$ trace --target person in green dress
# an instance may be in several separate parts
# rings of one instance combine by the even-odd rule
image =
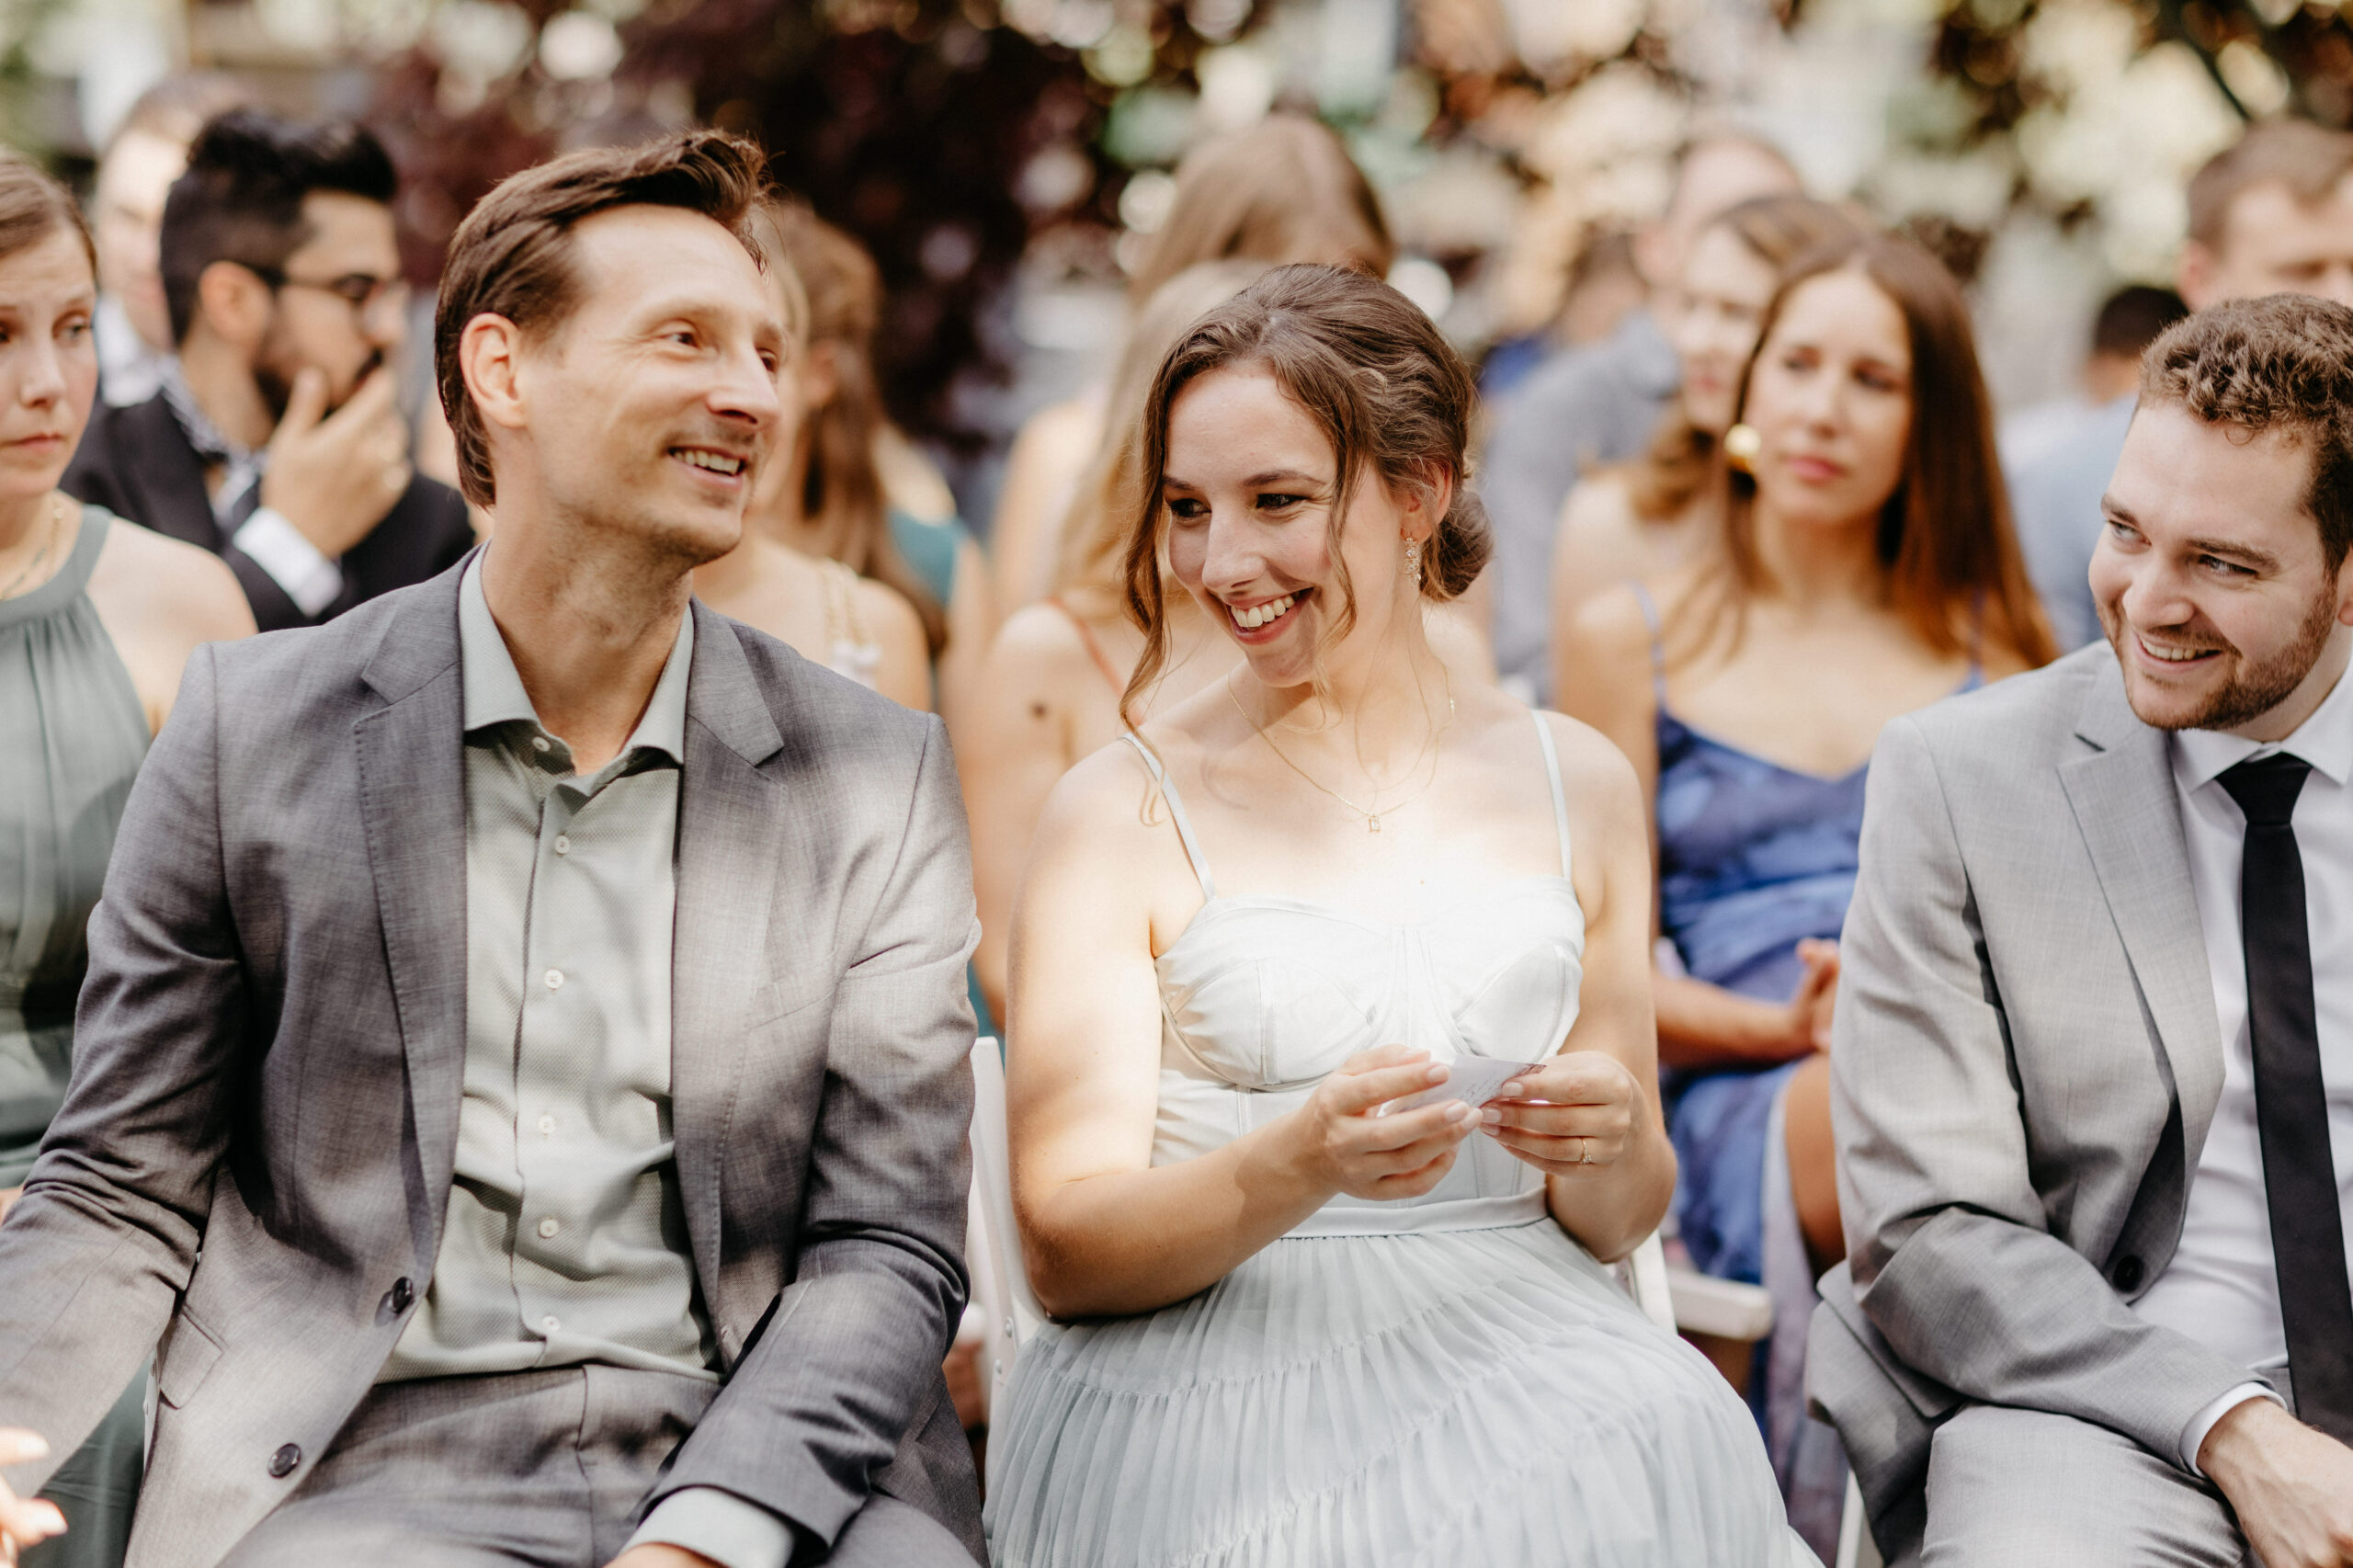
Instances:
[[[117,823],[151,737],[166,717],[185,664],[198,643],[251,634],[255,625],[234,576],[219,558],[74,500],[55,488],[89,416],[98,374],[91,329],[97,292],[90,238],[71,196],[19,157],[0,153],[0,1224],[29,1170],[71,1074],[74,1008],[86,959],[85,926],[101,885]],[[57,1472],[45,1496],[61,1512],[64,1533],[21,1554],[26,1568],[109,1568],[122,1560],[142,1458],[144,1376],[126,1392],[91,1440]],[[26,1437],[0,1431],[0,1461]]]

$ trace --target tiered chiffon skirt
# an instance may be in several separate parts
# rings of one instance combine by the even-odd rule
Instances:
[[[986,1511],[993,1560],[1003,1568],[1399,1568],[1471,1563],[1505,1568],[1788,1568],[1814,1562],[1790,1532],[1750,1412],[1699,1354],[1644,1319],[1605,1271],[1549,1221],[1501,1229],[1281,1239],[1203,1294],[1146,1316],[1046,1328],[1024,1348],[992,1431],[994,1483]]]

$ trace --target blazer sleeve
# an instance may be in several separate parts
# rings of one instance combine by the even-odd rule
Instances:
[[[2178,1467],[2181,1434],[2198,1412],[2248,1376],[2216,1352],[2136,1315],[2092,1261],[2050,1232],[2037,1184],[2013,1060],[2014,1034],[1931,745],[1915,720],[1899,719],[1884,732],[1870,772],[1859,886],[1845,928],[1831,1068],[1841,1197],[1856,1295],[1865,1316],[1909,1367],[1973,1400],[2062,1414],[2117,1430]]]
[[[911,1427],[944,1392],[941,1367],[969,1292],[961,1258],[969,1200],[970,1051],[975,1037],[965,968],[977,938],[967,830],[944,731],[936,717],[928,724],[896,859],[853,961],[835,990],[822,1107],[814,1128],[797,1273],[652,1501],[692,1486],[713,1485],[758,1504],[828,1547],[860,1507]]]
[[[50,1441],[51,1459],[10,1476],[21,1493],[73,1452],[153,1350],[191,1275],[227,1134],[227,1087],[244,1022],[245,984],[225,892],[217,798],[215,650],[208,645],[191,657],[172,717],[146,759],[128,800],[89,934],[89,967],[79,1002],[70,1086],[17,1203],[0,1230],[0,1424],[31,1427]]]

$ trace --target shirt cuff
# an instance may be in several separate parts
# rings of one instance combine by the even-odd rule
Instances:
[[[2192,1474],[2205,1480],[2205,1474],[2197,1462],[2197,1458],[2212,1428],[2230,1411],[2252,1398],[2267,1398],[2284,1406],[2284,1402],[2274,1389],[2260,1381],[2250,1381],[2233,1388],[2200,1410],[2184,1429],[2180,1444],[2180,1459],[2183,1466]]]
[[[272,508],[257,508],[239,528],[231,543],[269,574],[305,614],[315,619],[339,597],[345,584],[338,563],[324,555],[289,519]]]
[[[781,1517],[723,1489],[695,1485],[670,1494],[651,1512],[623,1550],[647,1544],[667,1544],[698,1553],[727,1568],[786,1568],[792,1550],[792,1531]]]

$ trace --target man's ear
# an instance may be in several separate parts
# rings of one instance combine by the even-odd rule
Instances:
[[[473,316],[462,329],[457,351],[460,371],[468,393],[485,424],[519,431],[528,424],[528,409],[523,382],[521,330],[514,322],[498,314],[484,312]]]
[[[2218,301],[2220,293],[2220,259],[2210,247],[2194,239],[2185,243],[2177,267],[2177,290],[2193,312]]]
[[[189,325],[201,322],[213,335],[248,353],[257,348],[266,334],[275,309],[274,291],[256,273],[240,263],[215,260],[201,270],[197,282],[195,320]]]

